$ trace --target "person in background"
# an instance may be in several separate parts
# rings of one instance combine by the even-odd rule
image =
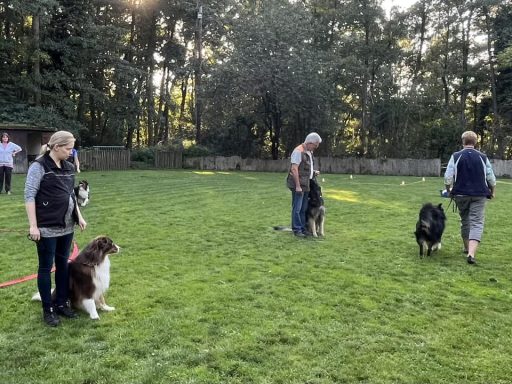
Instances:
[[[490,162],[486,155],[475,149],[477,142],[477,135],[472,131],[467,131],[462,134],[463,149],[453,154],[448,163],[444,178],[446,189],[454,199],[458,209],[461,222],[461,235],[468,264],[476,264],[475,255],[483,234],[486,201],[495,197],[496,179]]]
[[[0,154],[0,194],[5,184],[5,191],[9,196],[11,193],[11,185],[12,173],[14,166],[14,158],[16,154],[22,151],[22,148],[16,144],[12,142],[10,142],[8,133],[4,132],[1,137]]]
[[[57,131],[51,137],[47,145],[42,148],[42,155],[33,162],[29,168],[25,186],[25,203],[29,224],[29,238],[36,243],[39,262],[37,284],[43,307],[43,319],[46,324],[53,327],[59,325],[60,321],[58,315],[70,318],[78,317],[70,307],[68,297],[68,262],[74,231],[74,227],[76,223],[83,231],[86,227],[86,223],[82,216],[74,194],[74,177],[75,171],[70,163],[66,161],[72,151],[75,139],[71,133],[66,131]],[[55,261],[55,302],[52,302],[51,283],[51,268]]]
[[[314,170],[314,164],[313,151],[318,148],[322,140],[318,133],[313,132],[307,135],[305,141],[294,149],[291,155],[291,164],[287,179],[287,187],[291,190],[292,196],[292,210],[291,214],[292,228],[294,235],[298,237],[304,237],[308,235],[306,228],[306,219],[305,215],[308,204],[308,197],[310,186],[310,180],[320,172]]]
[[[77,173],[80,173],[80,164],[78,156],[78,152],[77,149],[73,148],[71,153],[69,157],[68,156],[67,161],[73,164]]]

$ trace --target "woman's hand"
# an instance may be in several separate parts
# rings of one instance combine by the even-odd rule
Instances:
[[[86,229],[87,224],[85,220],[84,221],[83,217],[81,217],[79,218],[79,222],[78,224],[82,231]]]
[[[38,242],[40,239],[41,238],[39,228],[36,226],[31,226],[29,229],[29,236],[31,240]]]

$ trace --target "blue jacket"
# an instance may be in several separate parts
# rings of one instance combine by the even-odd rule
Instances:
[[[462,150],[454,153],[450,159],[445,175],[445,183],[448,185],[454,184],[450,194],[454,195],[479,196],[486,197],[490,196],[491,192],[488,186],[494,186],[496,182],[494,174],[490,163],[486,155],[473,148],[465,148]]]

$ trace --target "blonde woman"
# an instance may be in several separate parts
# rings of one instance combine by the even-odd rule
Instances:
[[[86,227],[86,223],[82,216],[74,195],[74,166],[66,161],[72,151],[76,138],[68,131],[58,131],[52,135],[47,145],[42,148],[43,154],[32,163],[28,171],[25,187],[25,203],[29,224],[29,238],[36,242],[39,262],[37,282],[43,308],[43,320],[47,325],[55,327],[60,324],[59,315],[69,318],[77,317],[76,313],[70,308],[68,298],[68,259],[74,232],[74,227],[76,223],[83,231]],[[51,269],[54,262],[56,267],[55,278],[55,302],[52,302],[51,285]]]
[[[460,231],[466,257],[469,264],[476,264],[475,256],[483,234],[485,215],[485,208],[487,200],[495,197],[496,178],[490,162],[486,155],[476,149],[478,138],[475,132],[467,131],[462,134],[463,149],[453,154],[450,159],[444,176],[446,189],[454,199],[458,209],[461,223]]]

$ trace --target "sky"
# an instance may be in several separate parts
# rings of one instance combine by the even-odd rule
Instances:
[[[390,11],[393,6],[397,6],[403,10],[407,9],[409,7],[415,3],[420,0],[383,0],[382,2],[382,6],[383,8],[386,12],[388,16]]]

